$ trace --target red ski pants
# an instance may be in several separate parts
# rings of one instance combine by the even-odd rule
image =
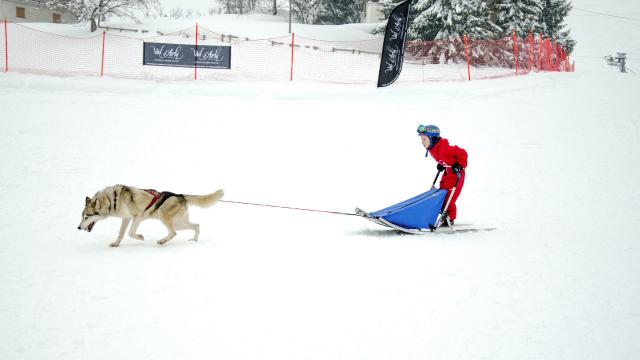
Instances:
[[[457,212],[456,201],[458,198],[463,187],[465,178],[465,170],[462,170],[460,179],[453,195],[449,204],[447,212],[451,221],[455,220],[457,216]],[[444,174],[440,182],[440,189],[444,189],[448,190],[443,204],[443,210],[446,205],[448,199],[451,194],[451,189],[455,186],[457,175],[447,170]]]

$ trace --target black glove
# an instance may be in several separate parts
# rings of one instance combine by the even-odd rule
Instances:
[[[437,166],[437,170],[440,172],[444,171],[445,167],[442,164],[438,163]]]
[[[453,173],[460,173],[463,169],[460,164],[456,162],[452,165],[451,169]]]

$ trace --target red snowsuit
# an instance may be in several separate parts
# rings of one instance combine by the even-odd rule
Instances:
[[[460,180],[453,195],[447,212],[451,221],[455,220],[457,214],[456,201],[459,196],[464,184],[465,176],[465,169],[467,166],[467,152],[463,149],[457,146],[451,146],[446,138],[440,138],[432,148],[427,151],[430,153],[437,162],[445,166],[452,166],[456,161],[463,169],[460,173],[461,175]],[[443,207],[444,207],[456,182],[457,176],[447,167],[445,170],[440,183],[440,189],[446,189],[448,190]]]

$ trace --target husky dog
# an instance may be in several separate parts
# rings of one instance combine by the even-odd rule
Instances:
[[[197,241],[199,234],[199,224],[189,223],[188,214],[188,205],[193,205],[201,207],[207,207],[212,205],[223,197],[224,193],[222,189],[207,195],[185,195],[168,192],[159,192],[148,189],[144,190],[129,186],[116,185],[107,187],[97,192],[92,198],[86,197],[84,209],[82,213],[82,220],[77,229],[90,232],[97,221],[110,217],[118,217],[122,219],[119,235],[109,246],[118,247],[123,238],[125,232],[131,221],[133,221],[128,233],[130,237],[139,240],[144,240],[143,236],[136,233],[139,224],[146,219],[159,219],[166,227],[169,232],[167,236],[156,243],[163,245],[176,236],[176,230],[189,229],[195,231],[193,240]]]

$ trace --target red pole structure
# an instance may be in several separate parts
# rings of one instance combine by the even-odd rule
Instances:
[[[547,69],[549,69],[551,64],[550,49],[550,40],[548,37],[546,40],[546,61]]]
[[[468,49],[468,37],[465,33],[464,38],[464,43],[466,56],[468,73],[468,79],[470,82],[470,61]]]
[[[556,71],[559,69],[557,68],[558,62],[558,49],[555,38],[553,44],[552,49],[554,53],[553,64],[554,71]]]
[[[5,72],[8,72],[8,47],[7,24],[7,20],[5,16],[4,21],[4,29],[5,49]]]
[[[290,81],[294,80],[293,79],[293,74],[294,56],[294,49],[295,33],[292,32],[291,43],[291,56],[290,75]]]
[[[105,49],[105,38],[106,36],[105,31],[103,31],[102,36],[102,45],[101,64],[101,71],[100,76],[103,77],[104,71],[104,67]]]
[[[514,60],[515,64],[516,76],[518,75],[518,63],[517,44],[517,40],[516,33],[514,30],[513,34],[514,52]]]
[[[543,57],[542,51],[543,47],[543,39],[542,34],[539,34],[540,38],[539,47],[539,70],[542,70],[543,60],[542,61]]]
[[[196,21],[195,38],[195,47],[194,66],[194,80],[197,80],[197,62],[198,38],[199,37],[198,30],[198,24]]]
[[[544,63],[544,69],[547,70],[548,57],[547,44],[547,40],[545,37],[543,44],[544,56],[544,60],[543,65]]]
[[[532,69],[533,63],[533,37],[532,32],[530,32],[529,41],[529,71],[533,70]]]

